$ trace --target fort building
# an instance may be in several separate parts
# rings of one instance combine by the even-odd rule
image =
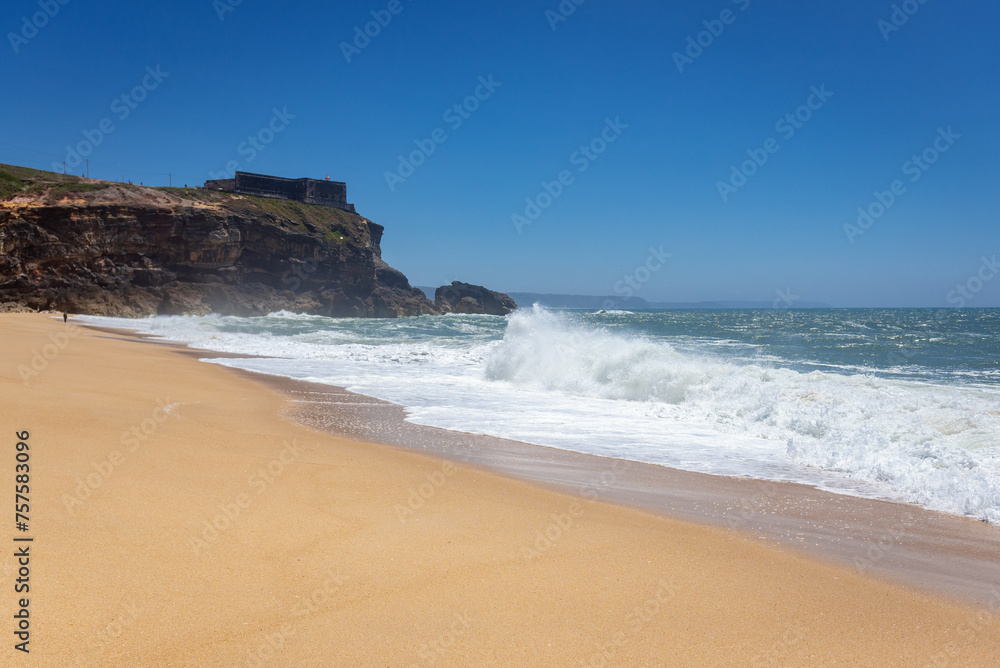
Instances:
[[[292,179],[236,171],[234,179],[209,180],[205,182],[204,189],[279,199],[287,199],[305,203],[334,207],[355,213],[355,206],[347,202],[347,184],[343,182],[306,178]]]

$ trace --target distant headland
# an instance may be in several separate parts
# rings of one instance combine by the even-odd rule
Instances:
[[[146,187],[0,164],[0,311],[51,310],[85,314],[130,317],[213,313],[253,317],[283,310],[335,317],[390,317],[457,312],[505,315],[517,307],[509,297],[478,286],[456,283],[440,288],[432,301],[380,257],[384,228],[359,214],[347,200],[347,183],[305,178],[296,179],[237,172],[234,179],[208,181],[204,188]]]

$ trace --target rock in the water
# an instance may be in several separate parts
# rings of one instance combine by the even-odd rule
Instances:
[[[484,287],[455,281],[451,285],[439,287],[435,293],[435,305],[444,312],[467,314],[507,315],[517,308],[515,301],[505,294],[489,290]]]

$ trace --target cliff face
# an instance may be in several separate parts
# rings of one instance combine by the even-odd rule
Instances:
[[[422,292],[411,287],[404,275],[381,261],[382,227],[356,214],[332,208],[194,189],[147,188],[100,182],[0,165],[0,248],[0,304],[100,315],[197,314],[262,315],[282,309],[330,316],[391,317],[442,312]]]

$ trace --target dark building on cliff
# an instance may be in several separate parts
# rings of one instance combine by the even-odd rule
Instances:
[[[236,171],[234,179],[212,180],[206,181],[204,187],[206,189],[271,198],[294,200],[309,204],[314,204],[334,207],[355,213],[355,206],[347,202],[347,185],[343,182],[305,178],[291,179]]]

